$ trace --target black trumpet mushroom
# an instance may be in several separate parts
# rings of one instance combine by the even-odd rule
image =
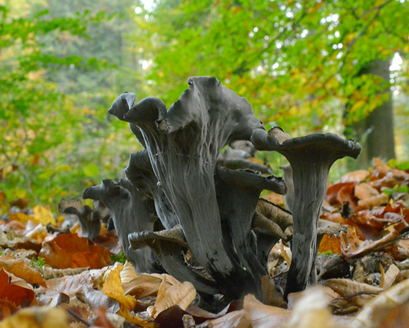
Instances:
[[[291,245],[292,255],[292,260],[288,276],[285,297],[290,293],[305,290],[311,272],[315,272],[315,262],[318,249],[317,240],[317,231],[319,215],[326,192],[328,183],[328,176],[330,168],[335,161],[346,156],[357,158],[361,150],[361,146],[353,140],[346,140],[334,134],[314,134],[298,138],[292,138],[278,127],[274,127],[268,131],[257,129],[252,134],[251,141],[258,150],[276,151],[285,156],[292,167],[294,188],[294,198],[291,210],[293,215],[293,236]]]
[[[63,198],[59,204],[59,212],[62,213],[75,215],[78,217],[81,230],[82,237],[89,238],[87,239],[94,240],[98,236],[101,230],[101,213],[94,208],[94,210],[89,207],[88,205],[82,206],[82,201],[74,199],[67,200]]]
[[[100,185],[91,187],[86,190],[83,195],[84,199],[100,200],[109,208],[120,241],[125,255],[135,268],[136,272],[145,272],[149,273],[155,271],[155,263],[152,258],[151,250],[147,248],[136,251],[130,248],[128,237],[129,233],[144,231],[153,231],[154,221],[151,214],[148,209],[146,202],[146,196],[140,193],[131,185],[129,181],[125,179],[121,179],[117,184],[110,180],[103,180]]]
[[[256,293],[255,287],[245,283],[251,278],[251,274],[235,263],[224,246],[219,209],[217,201],[214,177],[215,165],[219,154],[223,147],[235,140],[249,140],[253,130],[262,127],[262,123],[255,117],[251,106],[246,100],[224,86],[215,77],[193,77],[188,80],[189,87],[167,111],[163,102],[156,98],[145,98],[131,108],[124,116],[124,120],[137,126],[141,131],[153,170],[158,181],[158,187],[162,188],[182,227],[188,245],[196,261],[209,272],[217,282],[225,295],[232,298],[238,298],[247,293]]]

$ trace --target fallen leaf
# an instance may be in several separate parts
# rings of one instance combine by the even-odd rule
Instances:
[[[17,312],[18,310],[17,306],[12,302],[6,299],[0,299],[0,321],[1,321],[13,314]]]
[[[348,279],[329,279],[324,282],[325,286],[329,287],[342,297],[347,300],[351,303],[359,307],[361,307],[367,303],[371,299],[381,293],[384,289],[377,287],[373,286],[363,283],[356,282],[352,280]]]
[[[123,286],[125,294],[133,295],[137,299],[141,299],[148,296],[156,295],[162,282],[163,278],[161,275],[138,274],[138,276],[127,283],[124,283]],[[167,288],[171,286],[170,282],[166,278]]]
[[[34,218],[23,213],[18,212],[10,215],[9,221],[10,221],[14,220],[25,224],[26,223],[31,220],[34,220]]]
[[[98,269],[106,266],[110,264],[111,258],[110,252],[106,249],[100,246],[94,245],[90,245],[90,241],[86,238],[81,238],[74,234],[61,234],[50,241],[44,242],[41,250],[39,256],[45,258],[45,262],[52,267],[60,269],[88,267],[92,269]]]
[[[369,198],[379,195],[379,191],[371,186],[370,184],[366,183],[363,183],[356,185],[354,189],[354,194],[359,200],[363,200]]]
[[[351,172],[350,172],[344,175],[340,178],[340,182],[343,183],[353,182],[356,183],[360,183],[362,182],[370,176],[370,174],[368,171],[364,170],[359,170]]]
[[[166,290],[166,277],[162,283],[159,289],[156,303],[155,308],[155,317],[160,313],[174,305],[178,305],[182,310],[186,310],[187,307],[192,303],[196,296],[196,291],[192,283],[185,281],[185,282],[173,285]]]
[[[321,253],[330,252],[333,254],[341,254],[341,247],[340,236],[334,235],[326,235],[328,234],[324,235],[320,243],[318,253]]]
[[[15,327],[24,328],[51,328],[55,327],[62,328],[70,328],[68,317],[66,313],[63,309],[59,308],[55,308],[43,306],[44,307],[32,307],[28,309],[23,309],[19,311],[13,315],[7,318],[0,323],[0,328],[17,328]]]
[[[16,259],[10,256],[0,256],[0,269],[4,269],[9,272],[31,284],[37,284],[46,287],[46,282],[38,271],[31,266],[28,262],[23,259]]]
[[[57,225],[57,223],[53,216],[49,206],[40,206],[38,205],[33,208],[34,215],[34,219],[39,223],[41,223],[45,226],[50,223],[53,225]]]
[[[104,292],[93,288],[82,288],[77,294],[76,292],[76,297],[81,301],[88,304],[92,310],[102,307],[110,313],[116,313],[120,310],[120,305],[118,301],[105,295]]]
[[[396,265],[392,264],[384,275],[383,280],[380,285],[380,288],[386,289],[390,288],[393,284],[398,275],[399,275],[400,271],[398,267]]]
[[[27,283],[23,280],[4,270],[5,269],[0,269],[0,299],[8,300],[17,306],[27,306],[37,304],[37,302],[34,296],[34,291],[32,286]]]
[[[341,189],[346,188],[343,190],[347,190],[354,187],[357,184],[353,182],[349,182],[345,183],[338,183],[331,186],[327,189],[327,192],[325,198],[327,200],[330,205],[334,205],[341,206],[342,204],[338,198],[338,195]]]
[[[122,307],[128,310],[133,310],[136,304],[135,298],[129,295],[124,295],[124,290],[121,284],[120,273],[124,266],[117,262],[113,268],[109,271],[108,275],[105,280],[102,290],[105,295],[118,301]]]
[[[207,323],[210,327],[217,328],[253,328],[248,317],[247,318],[246,313],[244,309],[243,310],[235,311],[229,313],[222,317],[215,319],[207,321],[203,324],[205,328]]]
[[[251,327],[256,328],[268,328],[277,327],[287,321],[291,317],[291,312],[282,308],[265,305],[259,301],[252,294],[245,296],[243,305],[243,309],[245,313],[246,318],[250,321]]]
[[[375,206],[379,206],[387,204],[389,200],[389,196],[383,193],[379,194],[379,195],[368,198],[361,200],[358,201],[358,206],[357,210],[369,209],[375,207]]]
[[[307,328],[317,328],[321,327],[324,328],[335,327],[334,321],[328,308],[329,299],[326,297],[326,293],[324,289],[320,287],[313,287],[301,293],[301,296],[295,304],[291,317],[285,327],[292,328],[304,327]]]
[[[46,280],[47,288],[41,287],[36,289],[37,297],[42,305],[46,304],[59,293],[63,293],[71,297],[85,288],[93,288],[96,284],[98,280],[106,269],[107,268],[95,270],[89,270],[73,276],[65,276],[61,278]]]
[[[370,327],[374,328],[395,327],[407,327],[409,320],[409,280],[405,280],[385,291],[373,299],[367,304],[366,304],[355,318],[351,321],[350,326],[352,328],[365,328]]]

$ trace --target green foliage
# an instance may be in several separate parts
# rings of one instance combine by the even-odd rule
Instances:
[[[328,251],[318,253],[318,255],[331,255],[334,253],[330,250]]]
[[[108,122],[106,111],[118,94],[110,76],[117,73],[113,67],[120,62],[113,60],[113,56],[122,57],[119,52],[113,52],[109,44],[104,45],[112,52],[101,52],[98,43],[88,35],[98,30],[97,26],[103,26],[102,31],[112,39],[118,37],[118,33],[109,33],[112,15],[73,6],[70,10],[57,13],[56,8],[62,9],[61,1],[44,2],[17,1],[0,6],[0,132],[2,136],[0,143],[0,189],[5,191],[8,199],[27,198],[40,202],[57,202],[63,197],[79,196],[87,186],[98,183],[101,179],[121,177],[130,152],[137,149],[130,149],[132,138],[126,125]],[[88,52],[78,52],[79,45],[83,48],[89,48]]]
[[[45,259],[41,257],[36,258],[38,259],[31,259],[30,261],[30,265],[33,267],[39,267],[41,268],[45,266],[49,266],[45,263]]]
[[[127,261],[127,259],[122,250],[121,251],[120,253],[115,255],[115,254],[111,256],[111,261],[112,263],[119,262],[123,264]]]
[[[389,196],[394,192],[407,193],[409,192],[409,187],[405,185],[402,186],[396,185],[392,188],[385,188],[382,192]]]
[[[261,0],[251,1],[244,0],[198,1],[155,1],[153,9],[143,11],[134,17],[139,27],[137,36],[146,61],[152,63],[150,73],[147,77],[150,81],[149,93],[159,94],[169,102],[175,101],[185,87],[181,84],[191,75],[216,75],[224,84],[249,100],[258,116],[266,123],[274,122],[298,135],[313,131],[324,131],[343,132],[338,128],[343,124],[348,124],[364,117],[388,98],[388,94],[378,94],[389,86],[389,82],[372,75],[359,75],[360,70],[375,59],[388,59],[397,51],[408,53],[407,38],[409,27],[404,21],[409,14],[409,7],[406,1],[355,0],[351,1],[298,1],[290,0],[268,1]],[[344,116],[344,109],[348,105],[348,114]]]

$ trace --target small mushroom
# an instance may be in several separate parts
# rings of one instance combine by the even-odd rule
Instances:
[[[138,272],[150,272],[155,271],[150,249],[146,249],[135,251],[129,248],[129,243],[128,236],[130,233],[144,231],[153,231],[154,222],[147,208],[146,200],[146,196],[140,193],[131,185],[129,181],[125,179],[121,179],[117,185],[110,180],[103,180],[100,185],[91,187],[86,190],[83,195],[83,199],[90,199],[102,201],[110,210],[118,236],[122,246],[124,253],[127,258],[133,265]]]
[[[294,203],[292,207],[294,224],[293,229],[293,237],[291,246],[293,258],[289,271],[285,295],[305,289],[311,272],[315,272],[315,261],[318,249],[317,240],[317,232],[318,220],[322,204],[326,193],[330,168],[335,161],[346,156],[357,158],[361,150],[361,146],[353,140],[346,140],[334,134],[314,134],[298,138],[292,138],[283,132],[281,128],[275,127],[268,132],[261,129],[254,130],[251,140],[257,150],[264,150],[277,151],[286,157],[293,169],[294,195]]]
[[[101,216],[99,211],[95,211],[88,206],[89,205],[82,206],[81,201],[73,199],[67,201],[63,198],[59,204],[59,209],[60,213],[71,214],[75,214],[78,218],[81,229],[82,237],[88,238],[93,241],[99,234],[101,230]]]

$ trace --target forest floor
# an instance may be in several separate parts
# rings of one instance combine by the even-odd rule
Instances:
[[[273,248],[268,265],[269,275],[263,281],[263,301],[259,301],[252,295],[245,296],[244,300],[231,302],[216,314],[205,310],[192,284],[178,281],[168,274],[138,274],[128,262],[124,263],[117,235],[102,228],[100,234],[93,242],[81,236],[79,225],[75,225],[68,231],[60,232],[64,217],[55,217],[48,206],[35,206],[29,209],[23,199],[9,203],[0,191],[0,206],[4,214],[0,223],[0,289],[0,328],[13,327],[105,327],[222,327],[253,328],[282,327],[409,327],[409,170],[405,167],[393,168],[375,158],[373,169],[350,172],[328,188],[320,219],[338,223],[342,228],[339,232],[324,235],[320,245],[317,261],[318,284],[298,293],[290,294],[286,303],[282,296],[283,283],[291,261],[291,252],[287,244],[281,241]],[[283,205],[282,196],[270,194],[267,198]]]

